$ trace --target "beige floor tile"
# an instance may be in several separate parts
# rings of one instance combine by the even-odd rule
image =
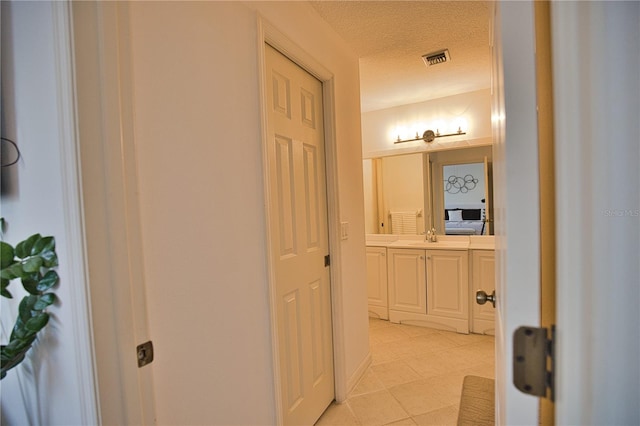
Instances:
[[[444,335],[440,332],[432,334],[419,336],[414,337],[416,344],[425,344],[430,350],[434,352],[454,348],[461,345],[460,343],[451,339]]]
[[[466,374],[460,371],[458,371],[428,378],[424,380],[432,387],[438,390],[438,397],[448,403],[444,405],[450,405],[459,404],[463,381]]]
[[[409,417],[408,414],[390,393],[387,389],[369,394],[357,396],[348,399],[348,404],[358,420],[362,425],[369,426],[380,426]]]
[[[413,416],[422,414],[451,405],[449,398],[441,396],[441,391],[426,379],[416,381],[393,387],[389,389],[391,393],[406,411]]]
[[[493,337],[491,336],[475,334],[464,334],[452,332],[441,331],[440,334],[458,345],[477,343],[481,342],[492,341]]]
[[[392,323],[384,320],[369,318],[372,364],[344,404],[330,406],[317,424],[323,426],[349,426],[353,425],[370,426],[393,425],[441,425],[456,424],[463,379],[467,375],[494,378],[494,336],[466,335],[423,327]]]
[[[458,373],[464,376],[469,375],[484,377],[492,379],[495,379],[494,368],[493,364],[480,364],[480,365],[465,369],[459,371]]]
[[[388,342],[392,342],[408,338],[409,336],[402,330],[396,327],[391,326],[389,327],[379,327],[371,329],[369,335],[371,344]]]
[[[452,349],[448,349],[437,353],[440,359],[441,366],[443,372],[454,371],[467,368],[471,368],[486,363],[486,359],[473,351],[474,350],[465,350],[466,346],[462,346]]]
[[[362,378],[351,393],[349,397],[370,393],[378,391],[385,389],[384,385],[370,367],[365,373]]]
[[[417,425],[422,426],[454,426],[457,424],[458,410],[458,406],[452,405],[420,415],[413,418]]]
[[[378,378],[387,388],[420,379],[422,377],[405,362],[401,360],[397,360],[382,364],[375,365],[371,367]]]
[[[410,367],[424,378],[440,375],[446,372],[442,365],[443,363],[442,359],[439,353],[427,352],[424,354],[419,356],[406,358],[404,360]]]
[[[361,426],[361,423],[357,419],[347,404],[338,404],[333,402],[325,411],[319,420],[314,424],[317,426]]]
[[[398,327],[405,332],[408,336],[412,337],[432,335],[433,334],[437,334],[438,330],[427,327],[409,325],[403,324],[399,324]]]
[[[394,350],[398,357],[399,358],[404,358],[410,356],[417,356],[425,354],[433,351],[433,345],[426,339],[421,336],[417,336],[415,337],[410,337],[406,339],[394,342]]]
[[[494,362],[495,356],[494,341],[485,341],[461,346],[460,349],[465,352],[470,352],[474,353],[476,357],[486,362]]]
[[[403,358],[419,356],[431,352],[430,346],[429,342],[423,339],[414,337],[409,337],[404,339],[372,345],[372,356],[380,355],[376,359],[381,361],[383,356],[387,361],[403,359]]]
[[[392,361],[397,360],[398,356],[395,349],[395,342],[387,342],[381,343],[371,344],[372,365],[375,365],[385,363]]]
[[[375,318],[369,317],[369,329],[370,331],[376,328],[383,327],[390,327],[392,323],[388,321]]]
[[[416,426],[416,422],[411,418],[408,418],[386,424],[385,426]]]

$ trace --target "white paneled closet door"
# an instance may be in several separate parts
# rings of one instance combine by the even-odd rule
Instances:
[[[277,350],[282,418],[284,424],[314,424],[334,398],[334,382],[329,265],[325,266],[325,256],[329,254],[325,169],[322,92],[322,83],[269,45],[265,45],[267,101],[269,205],[272,276],[275,280],[275,303],[277,335]]]

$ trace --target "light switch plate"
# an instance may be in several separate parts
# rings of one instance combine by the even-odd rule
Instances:
[[[343,240],[347,240],[349,236],[349,223],[347,222],[341,222],[341,239]]]

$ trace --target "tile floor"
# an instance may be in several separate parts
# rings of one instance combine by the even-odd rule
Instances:
[[[463,378],[466,374],[494,378],[494,337],[470,334],[466,335],[415,326],[395,324],[382,320],[370,319],[370,339],[372,363],[345,403],[331,405],[317,422],[316,426],[339,426],[358,425],[362,426],[403,425],[456,425]]]

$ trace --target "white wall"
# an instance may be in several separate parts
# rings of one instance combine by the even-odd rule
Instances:
[[[386,216],[390,212],[409,212],[423,210],[422,215],[417,220],[416,233],[420,234],[425,231],[424,218],[424,193],[423,160],[423,154],[411,154],[407,155],[386,157],[382,158],[382,190],[384,198],[384,211]],[[392,233],[401,233],[393,229],[390,218],[387,216],[383,218],[386,230],[390,228]]]
[[[388,153],[392,151],[399,153],[414,150],[446,149],[448,147],[463,147],[480,143],[491,144],[491,99],[489,89],[477,91],[408,105],[362,113],[363,156],[368,157],[379,156],[380,152]],[[402,139],[410,139],[415,137],[417,131],[420,137],[426,129],[439,130],[441,134],[458,131],[454,125],[461,121],[467,124],[462,126],[462,131],[466,130],[466,135],[438,138],[428,145],[422,140],[393,145],[398,136]]]
[[[364,197],[365,227],[365,232],[369,234],[378,232],[377,203],[376,185],[375,185],[373,180],[374,176],[374,164],[372,159],[365,159],[363,162],[363,175]]]
[[[139,161],[140,200],[150,328],[157,355],[154,364],[158,424],[273,424],[275,418],[266,263],[264,204],[257,52],[257,11],[335,74],[337,143],[340,219],[349,223],[350,238],[342,243],[343,308],[344,324],[345,366],[348,377],[354,374],[368,354],[363,197],[357,57],[348,52],[309,6],[303,3],[169,2],[139,2],[130,4],[136,147]]]
[[[640,172],[640,25],[640,2],[552,2],[552,23],[557,193],[557,353],[556,424],[640,424],[640,310]]]
[[[23,363],[9,371],[2,383],[1,406],[2,424],[61,425],[96,424],[97,410],[93,392],[92,349],[86,298],[84,291],[83,243],[75,164],[71,100],[67,62],[70,44],[65,32],[66,4],[51,2],[2,2],[2,135],[16,141],[23,156],[17,165],[3,169],[2,216],[9,222],[4,238],[13,245],[35,233],[54,236],[60,265],[57,269],[61,281],[55,292],[60,300],[49,309],[50,321]],[[2,344],[6,343],[17,314],[17,305],[24,294],[20,282],[13,282],[9,288],[14,297],[11,301],[2,297]]]

